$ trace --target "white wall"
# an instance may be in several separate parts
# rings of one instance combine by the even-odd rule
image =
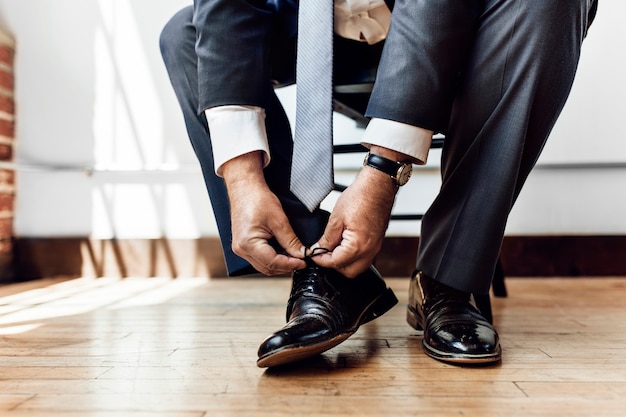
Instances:
[[[158,35],[169,16],[192,0],[0,0],[0,23],[14,34],[17,43],[16,74],[18,190],[15,223],[18,237],[79,236],[134,238],[160,237],[189,238],[217,233],[197,162],[188,143],[182,119],[158,52]],[[618,19],[626,13],[626,4],[621,0],[601,0],[599,14],[586,42],[574,90],[542,158],[512,214],[508,230],[509,234],[626,234],[626,222],[626,127],[624,123],[626,88],[626,50],[623,46],[626,30]],[[437,152],[431,153],[431,167],[420,171],[398,198],[397,210],[402,212],[425,209],[436,192],[438,181],[436,168]],[[358,141],[360,133],[350,122],[339,118],[336,122],[342,141]],[[340,176],[350,177],[359,160],[341,161]],[[393,224],[389,234],[402,235],[417,230],[405,224]],[[291,112],[294,88],[279,92]]]
[[[158,49],[158,38],[161,28],[173,13],[189,4],[191,0],[1,0],[0,17],[17,40],[16,75],[18,192],[14,232],[19,236],[34,236],[157,237],[165,234],[174,237],[191,237],[213,232],[215,228],[197,163],[187,140],[181,115],[170,86]]]

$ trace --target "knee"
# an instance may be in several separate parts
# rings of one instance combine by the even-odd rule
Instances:
[[[567,31],[580,28],[586,29],[590,15],[594,0],[547,1],[543,0],[533,0],[522,3],[523,12],[528,21],[533,23],[535,30],[543,31],[546,33],[554,33],[555,30],[563,30]]]
[[[167,65],[170,61],[179,57],[179,54],[183,53],[189,49],[193,50],[195,47],[195,30],[192,23],[193,13],[193,6],[188,6],[176,13],[165,25],[161,32],[159,39],[159,45],[162,57]]]

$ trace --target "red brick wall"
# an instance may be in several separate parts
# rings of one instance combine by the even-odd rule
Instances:
[[[13,217],[15,193],[15,171],[13,165],[13,151],[15,135],[14,74],[13,70],[15,49],[13,39],[0,32],[0,283],[13,280],[13,257]]]

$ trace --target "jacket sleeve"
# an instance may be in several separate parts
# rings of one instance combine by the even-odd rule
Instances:
[[[266,102],[271,83],[270,47],[274,33],[276,14],[271,2],[256,0],[194,0],[194,13],[193,22],[196,28],[196,52],[198,60],[198,74],[199,112],[214,106],[237,104],[266,107]]]

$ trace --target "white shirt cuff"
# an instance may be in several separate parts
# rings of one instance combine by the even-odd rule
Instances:
[[[270,163],[270,155],[265,123],[265,110],[259,107],[253,106],[227,105],[210,108],[205,111],[211,138],[216,175],[221,177],[223,164],[239,156],[255,151],[264,151],[264,168]]]
[[[366,129],[361,143],[368,148],[372,145],[381,146],[404,154],[413,158],[415,164],[422,165],[427,162],[428,155],[432,140],[433,132],[419,127],[391,120],[374,118],[369,123]]]

